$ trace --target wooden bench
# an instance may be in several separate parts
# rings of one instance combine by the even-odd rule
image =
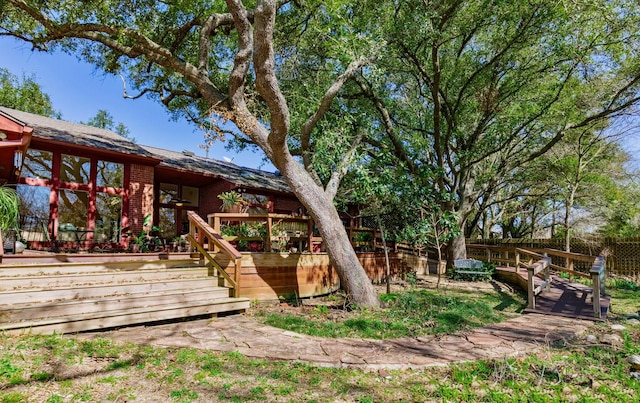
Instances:
[[[483,269],[483,262],[479,260],[471,259],[459,259],[454,261],[454,275],[460,275],[469,276],[473,278],[477,276],[483,279],[486,277],[490,278],[494,271]]]

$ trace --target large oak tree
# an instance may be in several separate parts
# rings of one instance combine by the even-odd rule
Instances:
[[[616,117],[633,111],[640,99],[639,23],[640,9],[635,1],[620,0],[600,1],[523,1],[467,0],[431,1],[410,0],[401,2],[370,2],[370,7],[382,18],[372,23],[385,39],[386,48],[377,64],[379,75],[370,74],[360,84],[378,110],[378,127],[385,127],[388,135],[387,146],[415,178],[417,186],[433,186],[441,197],[442,210],[458,214],[460,227],[464,228],[476,208],[494,197],[497,190],[505,186],[504,179],[528,163],[543,155],[568,134],[581,131],[599,121],[615,121]],[[453,240],[450,250],[453,260],[465,256],[464,236]]]
[[[0,35],[9,35],[31,43],[35,49],[46,51],[59,48],[91,62],[111,73],[120,73],[129,77],[129,84],[139,92],[125,95],[132,98],[146,95],[159,100],[173,113],[186,115],[194,121],[206,121],[212,115],[235,125],[237,139],[256,145],[283,175],[292,190],[311,214],[326,244],[331,262],[339,274],[341,284],[355,304],[362,306],[378,306],[377,296],[351,245],[333,202],[348,161],[358,143],[357,139],[347,148],[343,159],[322,178],[309,163],[300,162],[310,153],[314,138],[323,134],[317,127],[328,112],[342,87],[370,60],[364,48],[361,53],[353,43],[357,35],[343,35],[342,27],[344,2],[293,2],[266,0],[243,2],[239,0],[215,1],[52,1],[8,0],[0,5]],[[289,102],[279,83],[279,74],[291,74],[292,70],[283,68],[290,50],[292,55],[303,39],[307,46],[323,47],[315,76],[297,77],[298,85],[313,88],[307,103]],[[292,132],[292,109],[298,123],[295,128],[297,140],[290,143]],[[225,132],[228,126],[223,124],[209,128],[214,135]],[[283,26],[291,31],[285,34]]]

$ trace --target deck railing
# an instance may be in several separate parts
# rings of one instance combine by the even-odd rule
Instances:
[[[187,238],[192,246],[200,253],[201,257],[207,260],[212,266],[216,268],[217,272],[225,278],[233,289],[232,293],[234,297],[238,297],[240,290],[240,278],[242,261],[242,254],[239,252],[217,232],[196,213],[188,210],[187,215],[190,225],[190,229]],[[231,260],[235,266],[233,279],[219,263],[210,255],[209,251],[214,247],[219,250]]]
[[[575,277],[591,278],[593,292],[592,297],[594,317],[601,318],[601,297],[605,292],[606,260],[604,256],[592,256],[550,249],[536,249],[530,250],[513,247],[473,244],[467,244],[467,252],[468,256],[495,263],[518,268],[526,267],[528,271],[528,288],[529,308],[535,309],[535,297],[550,285],[550,279],[548,274],[550,269],[568,274]],[[538,287],[534,287],[533,278],[542,271],[545,283]],[[587,262],[591,265],[589,272],[576,270],[576,266],[584,267]],[[552,257],[564,261],[565,266],[552,263]]]
[[[593,308],[595,317],[600,318],[602,317],[601,308],[601,296],[605,294],[605,270],[606,260],[602,255],[596,258],[590,271],[593,287]]]
[[[322,238],[314,234],[314,222],[310,216],[296,216],[281,214],[218,213],[214,213],[207,216],[209,225],[226,240],[235,244],[242,242],[250,243],[259,242],[263,244],[259,250],[266,252],[288,252],[292,251],[316,253],[324,250],[322,246]],[[382,248],[380,232],[375,229],[349,226],[345,228],[353,246],[357,251],[372,252]]]

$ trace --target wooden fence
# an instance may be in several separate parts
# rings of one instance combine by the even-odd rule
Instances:
[[[595,238],[591,239],[571,239],[571,252],[594,256],[598,256],[604,253],[607,256],[606,261],[606,270],[608,274],[612,275],[636,278],[640,278],[640,238]],[[564,250],[564,239],[473,239],[466,242],[472,244],[494,245],[499,246],[523,248],[528,249],[551,249]],[[590,268],[585,267],[587,273]]]

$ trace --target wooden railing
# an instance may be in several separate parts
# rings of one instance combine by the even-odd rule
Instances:
[[[214,213],[207,216],[210,226],[226,240],[232,242],[264,242],[262,250],[266,252],[278,251],[280,252],[289,251],[293,248],[300,252],[306,251],[313,253],[322,251],[322,238],[313,235],[314,224],[312,218],[308,216],[295,216],[280,214],[219,213]],[[382,247],[380,233],[377,229],[357,227],[345,227],[355,251],[372,252]],[[257,227],[264,228],[261,235],[257,233],[239,235],[232,232],[234,227],[239,228],[243,225],[254,226],[253,232],[258,232]],[[289,247],[283,247],[283,241]]]
[[[601,296],[605,294],[605,272],[606,260],[602,255],[596,258],[590,271],[593,287],[593,294],[592,298],[593,302],[593,308],[595,317],[601,318]]]
[[[233,289],[232,294],[235,298],[239,296],[240,288],[240,278],[242,262],[242,254],[235,249],[230,243],[225,240],[208,224],[196,213],[188,210],[187,215],[190,225],[190,230],[187,238],[192,246],[200,253],[200,255],[216,268],[217,272],[225,278]],[[210,255],[209,251],[214,245],[219,250],[233,262],[235,267],[233,279],[229,275],[215,259]],[[205,240],[208,241],[205,245]],[[207,245],[209,249],[204,246]]]
[[[552,282],[549,269],[550,267],[551,258],[547,257],[545,257],[532,264],[527,266],[527,271],[528,275],[527,280],[528,302],[528,308],[532,309],[536,309],[536,297],[543,291],[548,291]],[[543,283],[535,287],[534,277],[540,274],[541,272],[544,279]]]
[[[535,309],[535,297],[550,286],[551,282],[549,275],[549,269],[569,274],[576,277],[591,278],[593,293],[592,297],[594,314],[597,318],[601,318],[601,297],[605,292],[606,259],[602,256],[597,257],[551,249],[536,249],[530,250],[513,247],[473,244],[467,244],[468,256],[495,263],[518,268],[527,267],[528,275],[528,290],[529,308]],[[584,263],[591,263],[591,268],[589,272],[574,270],[577,262],[584,266]],[[540,273],[543,273],[544,283],[538,287],[534,287],[533,278]],[[564,259],[565,266],[552,263],[551,257]]]
[[[283,251],[281,247],[273,248],[273,243],[279,244],[283,242],[286,244],[297,244],[296,249],[300,249],[304,246],[310,251],[314,252],[314,245],[318,245],[322,240],[313,236],[313,222],[311,218],[307,216],[294,216],[279,214],[222,213],[214,213],[207,215],[209,224],[217,234],[223,234],[223,224],[225,223],[230,228],[240,228],[242,225],[254,223],[264,228],[264,230],[254,229],[257,234],[225,235],[222,237],[228,241],[244,241],[248,242],[255,241],[264,242],[263,250],[266,252],[272,252],[274,248],[279,251]]]

